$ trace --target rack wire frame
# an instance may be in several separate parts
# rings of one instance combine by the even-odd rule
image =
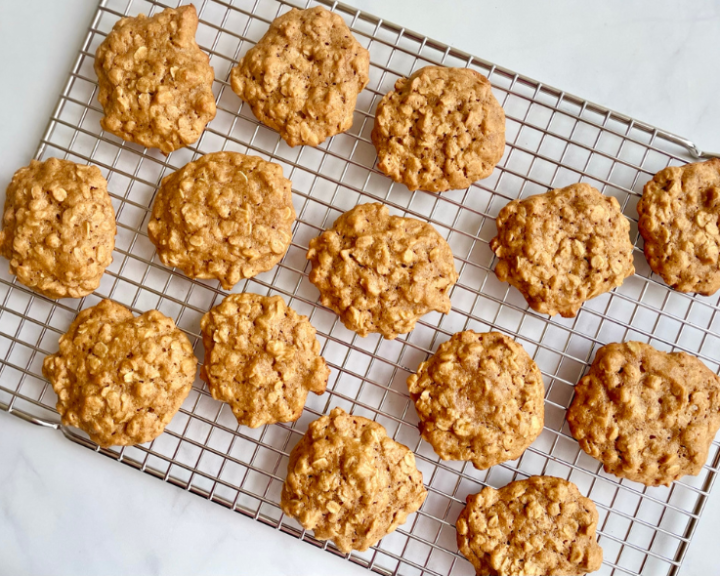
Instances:
[[[201,23],[196,37],[214,65],[218,114],[198,142],[166,157],[101,131],[93,53],[119,17],[159,11],[168,5],[152,0],[102,0],[35,157],[62,157],[99,166],[108,182],[119,225],[113,261],[95,294],[78,300],[51,301],[23,287],[3,268],[0,272],[0,409],[33,423],[57,429],[72,441],[342,557],[333,544],[318,541],[282,513],[278,504],[289,452],[313,420],[337,406],[382,423],[393,438],[413,448],[429,494],[424,506],[396,531],[366,552],[346,555],[347,560],[382,574],[465,575],[475,571],[456,550],[454,522],[468,494],[534,474],[549,474],[570,479],[597,504],[600,515],[598,536],[606,559],[598,574],[677,575],[716,476],[720,455],[717,439],[699,477],[687,477],[669,487],[650,488],[605,474],[599,463],[583,453],[568,431],[564,417],[576,381],[584,374],[598,347],[611,341],[642,340],[666,351],[683,350],[696,355],[717,372],[720,368],[719,298],[675,293],[650,271],[642,253],[635,208],[645,182],[659,169],[707,156],[690,141],[543,84],[332,0],[196,0]],[[290,249],[278,267],[236,286],[234,290],[280,295],[315,325],[332,373],[326,394],[310,396],[300,421],[252,430],[238,426],[228,407],[213,400],[199,379],[164,435],[143,446],[101,449],[79,431],[62,426],[54,407],[57,398],[41,374],[42,363],[79,311],[109,296],[139,313],[155,307],[173,318],[189,337],[200,360],[199,319],[226,294],[215,281],[196,281],[161,265],[147,236],[145,224],[161,177],[203,154],[219,149],[254,154],[281,164],[293,184],[293,198],[298,216]],[[308,282],[307,243],[355,203],[380,200],[394,213],[429,220],[451,244],[460,276],[452,294],[452,312],[426,314],[414,331],[391,342],[374,334],[364,339],[345,329],[336,316],[319,304],[317,290]],[[540,438],[517,460],[478,472],[469,463],[441,461],[418,434],[416,415],[404,379],[445,340],[462,329],[499,330],[516,338],[535,359],[544,376],[546,423]],[[637,272],[619,288],[586,303],[574,319],[548,318],[530,310],[518,292],[495,278],[489,241],[496,233],[494,218],[506,202],[582,180],[617,198],[631,224]],[[296,5],[301,8],[321,4],[341,15],[371,54],[371,81],[359,98],[352,129],[315,148],[289,148],[274,132],[260,124],[229,88],[229,70],[260,37],[274,18]],[[398,79],[427,64],[470,67],[489,77],[508,118],[506,153],[492,176],[465,189],[439,195],[409,191],[377,171],[370,137],[375,105]]]

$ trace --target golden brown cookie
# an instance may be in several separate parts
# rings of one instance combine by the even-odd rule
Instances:
[[[585,183],[578,183],[564,188],[510,202],[500,212],[497,218],[497,236],[492,240],[491,247],[498,259],[495,272],[499,280],[508,282],[520,291],[532,309],[543,314],[574,317],[584,302],[621,285],[624,279],[634,273],[633,258],[633,246],[629,236],[629,221],[623,216],[616,198],[602,195],[599,191]]]
[[[205,351],[205,359],[200,376],[207,384],[214,399],[230,404],[239,424],[255,428],[265,424],[295,421],[301,416],[308,390],[320,395],[324,392],[330,372],[320,352],[320,344],[316,338],[316,332],[306,317],[299,315],[278,296],[269,297],[248,293],[230,295],[202,317],[201,326]]]
[[[17,171],[7,189],[2,230],[0,234],[0,254],[10,261],[10,271],[23,284],[50,298],[80,298],[93,292],[99,285],[105,269],[111,263],[116,231],[115,216],[106,181],[97,167],[76,164],[67,160],[51,158],[45,162],[31,161],[30,165]]]
[[[243,278],[249,278],[270,269],[282,259],[290,244],[293,224],[296,215],[292,202],[291,182],[283,177],[282,166],[255,157],[233,152],[214,152],[206,155],[164,178],[153,205],[151,218],[148,224],[148,234],[163,264],[180,268],[191,278],[218,279],[225,289],[230,289]]]
[[[99,86],[98,99],[104,110],[105,116],[101,121],[102,128],[123,139],[151,148],[158,148],[166,154],[197,141],[208,123],[215,117],[216,108],[212,87],[214,73],[208,58],[195,41],[198,19],[195,7],[190,4],[176,9],[168,8],[149,19],[144,14],[120,19],[97,50],[94,64]]]
[[[350,129],[357,97],[369,81],[369,52],[355,39],[341,16],[318,6],[304,10],[292,9],[273,21],[265,35],[244,57],[231,73],[231,85],[234,92],[250,105],[253,112],[260,121],[277,131],[290,146],[303,145],[317,146],[327,138]]]
[[[456,521],[458,550],[473,564],[478,575],[487,576],[575,576],[599,570],[602,562],[602,551],[595,538],[598,516],[594,503],[582,495],[575,484],[560,478],[545,476],[534,476],[524,480],[515,481],[498,490],[486,486],[480,493],[467,496],[467,505]]]
[[[197,361],[188,338],[177,328],[172,320],[155,309],[136,317],[126,307],[107,299],[80,313],[59,341],[59,351],[44,358],[43,374],[51,383],[58,397],[57,408],[64,425],[77,427],[85,431],[93,441],[103,447],[140,444],[151,441],[161,434],[187,397],[195,377]]]
[[[475,181],[488,177],[502,157],[505,145],[505,116],[502,108],[493,94],[490,82],[483,75],[470,69],[427,66],[417,71],[409,77],[397,80],[394,90],[385,95],[377,107],[372,139],[378,154],[378,168],[395,181],[405,184],[409,189],[436,192],[466,188]]]
[[[544,420],[544,387],[541,373],[534,361],[520,345],[510,338],[497,332],[479,333],[469,330],[452,335],[451,339],[441,345],[435,355],[420,365],[416,374],[409,376],[407,383],[420,420],[419,426],[423,438],[432,445],[438,455],[444,460],[469,460],[477,469],[485,469],[505,461],[517,459],[542,431]]]
[[[602,462],[606,472],[651,486],[667,485],[687,474],[698,475],[707,459],[709,448],[720,425],[720,379],[698,359],[684,352],[664,353],[642,342],[611,343],[599,349],[588,374],[575,386],[575,396],[566,416],[571,432],[585,452]]]
[[[643,195],[637,206],[639,216],[638,227],[644,239],[644,252],[652,270],[661,276],[666,283],[678,291],[712,295],[720,288],[720,265],[719,258],[720,236],[720,159],[713,159],[709,161],[665,168],[659,172],[645,185]]]
[[[313,263],[309,279],[320,291],[321,303],[337,313],[346,327],[364,337],[369,333],[376,332],[389,339],[411,331],[420,317],[431,311],[446,313],[451,309],[450,292],[458,277],[449,245],[430,224],[411,218],[391,216],[387,208],[379,203],[358,205],[338,218],[330,229],[310,241],[307,257]]]
[[[287,475],[281,495],[281,507],[285,513],[297,519],[306,530],[313,530],[315,538],[322,540],[332,539],[337,547],[345,554],[353,550],[364,551],[405,522],[408,516],[418,510],[427,496],[422,480],[422,474],[417,470],[413,453],[405,446],[389,438],[383,426],[365,418],[348,414],[336,407],[331,413],[311,423],[307,432],[291,452]]]

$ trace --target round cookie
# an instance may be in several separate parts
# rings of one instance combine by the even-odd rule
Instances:
[[[281,496],[281,507],[285,513],[297,519],[306,530],[313,530],[315,538],[322,540],[332,539],[339,550],[348,554],[351,550],[364,551],[405,522],[408,516],[418,510],[428,494],[422,483],[422,473],[416,469],[414,454],[405,446],[388,437],[382,425],[362,417],[349,415],[339,408],[334,408],[331,413],[311,423],[307,432],[291,452],[287,474]]]
[[[280,296],[267,297],[248,293],[230,295],[202,317],[201,326],[205,351],[205,361],[200,374],[215,399],[229,404],[239,424],[255,428],[265,424],[295,421],[301,416],[308,390],[321,395],[325,390],[330,371],[320,353],[320,344],[316,338],[316,332],[306,317],[298,315],[293,309],[288,307]]]
[[[43,162],[31,161],[30,165],[17,171],[7,189],[2,230],[0,234],[0,254],[10,261],[10,271],[21,283],[50,298],[80,298],[93,292],[99,285],[105,269],[111,263],[116,231],[115,216],[106,181],[97,167],[76,164],[67,160],[51,158]]]
[[[598,516],[594,503],[582,495],[575,484],[560,478],[545,476],[534,476],[524,480],[515,481],[498,490],[488,486],[479,493],[467,496],[467,505],[458,517],[456,524],[458,549],[473,565],[477,573],[486,576],[573,576],[596,571],[601,567],[603,553],[595,538]]]
[[[352,126],[357,97],[369,81],[369,53],[353,36],[341,16],[320,6],[304,10],[292,9],[273,21],[265,35],[244,57],[231,73],[231,85],[234,92],[251,106],[252,111],[261,122],[279,132],[281,137],[291,146],[304,145],[317,146],[327,138],[346,131]]]
[[[198,19],[195,7],[191,4],[174,9],[169,8],[150,18],[142,15],[120,19],[97,49],[94,65],[99,85],[98,99],[103,108],[105,115],[100,122],[103,129],[123,139],[150,148],[158,148],[165,154],[197,141],[208,123],[215,117],[216,109],[212,86],[215,76],[208,57],[195,42]]]
[[[395,90],[386,94],[378,105],[371,137],[378,154],[378,168],[395,181],[405,184],[410,191],[418,189],[433,192],[467,188],[475,181],[488,177],[502,157],[505,145],[505,116],[502,108],[493,94],[490,82],[483,75],[471,69],[428,66],[417,71],[408,78],[400,78],[395,85]]]
[[[693,292],[708,296],[716,292],[720,286],[720,263],[719,259],[720,237],[720,159],[713,159],[709,161],[665,168],[659,172],[645,185],[643,195],[637,206],[639,217],[638,224],[639,230],[644,239],[644,251],[651,269],[662,277],[667,284],[680,292]]]
[[[422,436],[443,460],[470,460],[477,469],[485,469],[505,461],[516,459],[527,449],[542,431],[544,420],[544,386],[540,370],[523,348],[511,338],[497,332],[479,333],[469,330],[452,335],[451,339],[441,345],[435,355],[420,365],[416,374],[409,376],[407,383],[420,420],[419,426]]]
[[[606,472],[651,486],[667,485],[687,474],[698,475],[707,459],[709,448],[720,425],[720,379],[698,359],[684,352],[664,353],[642,342],[611,343],[599,349],[588,373],[575,387],[575,396],[566,416],[570,429],[584,451],[602,462]]]
[[[292,236],[292,226],[296,215],[292,202],[291,182],[283,176],[282,167],[257,157],[233,152],[215,152],[203,156],[164,178],[153,205],[151,218],[148,224],[148,236],[157,249],[160,260],[167,266],[178,267],[191,278],[218,279],[225,289],[230,289],[243,278],[249,278],[270,269],[282,259],[290,244]]]
[[[633,258],[633,246],[629,236],[629,221],[623,216],[616,198],[602,195],[599,191],[585,183],[580,183],[510,202],[500,212],[496,220],[498,233],[490,244],[498,259],[495,272],[500,281],[507,281],[521,292],[531,308],[540,313],[552,316],[558,313],[564,317],[574,317],[584,302],[621,285],[624,279],[634,273]]]
[[[337,313],[346,327],[364,337],[370,332],[379,333],[389,339],[411,331],[420,317],[432,310],[445,313],[451,310],[450,291],[458,277],[449,245],[430,224],[411,218],[391,216],[386,206],[379,203],[358,205],[338,218],[330,229],[310,241],[307,257],[313,264],[309,279],[320,291],[321,303]]]
[[[188,338],[177,328],[172,320],[155,309],[135,318],[127,307],[106,299],[80,313],[59,341],[59,351],[46,357],[43,364],[43,374],[51,383],[58,397],[57,408],[64,425],[77,427],[85,431],[93,441],[103,447],[140,444],[151,441],[161,434],[187,397],[194,381],[197,362]]]

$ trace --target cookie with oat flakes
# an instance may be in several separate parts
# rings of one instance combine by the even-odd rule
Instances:
[[[584,302],[621,285],[623,280],[634,273],[633,258],[633,246],[629,236],[630,226],[615,198],[601,194],[598,190],[585,183],[578,183],[570,186],[510,202],[500,212],[497,218],[497,235],[490,244],[498,259],[494,272],[500,281],[507,281],[521,292],[531,308],[543,314],[574,317]]]
[[[575,576],[596,571],[601,567],[603,554],[595,536],[598,520],[598,512],[593,502],[582,495],[576,485],[564,479],[546,476],[533,476],[527,479],[515,481],[498,490],[488,487],[467,497],[467,504],[456,521],[458,550],[473,564],[478,575],[489,576]]]
[[[244,57],[231,73],[231,85],[234,92],[249,104],[254,114],[261,122],[279,132],[281,137],[291,146],[304,145],[317,146],[331,136],[347,131],[352,125],[357,96],[369,82],[369,53],[354,37],[341,16],[320,6],[302,10],[293,8],[273,21],[265,35]]]
[[[320,353],[320,344],[316,338],[316,332],[306,316],[299,315],[278,296],[270,297],[247,293],[229,295],[202,317],[201,326],[205,351],[205,358],[200,377],[207,383],[213,398],[229,404],[239,424],[254,428],[267,424],[295,421],[300,417],[309,391],[321,395],[325,390],[330,371]]]
[[[445,460],[469,460],[477,469],[485,469],[505,461],[517,459],[532,443],[542,431],[544,420],[544,386],[540,370],[520,344],[498,332],[478,333],[468,330],[453,335],[450,340],[442,344],[434,355],[419,366],[417,373],[410,376],[407,381],[410,394],[419,417],[422,437],[431,444],[438,455]]]
[[[115,215],[105,179],[97,167],[76,164],[68,160],[51,158],[43,162],[32,161],[30,165],[17,171],[7,189],[4,213],[0,235],[0,253],[10,261],[10,272],[16,275],[21,283],[50,298],[78,298],[88,295],[98,288],[105,269],[111,263],[116,231]]]
[[[338,407],[331,412],[311,423],[306,433],[291,452],[286,479],[281,493],[281,506],[284,512],[298,520],[306,530],[313,530],[315,538],[322,540],[332,539],[339,550],[348,554],[351,550],[364,551],[405,522],[408,516],[419,509],[427,496],[421,473],[416,467],[414,455],[407,447],[391,439],[382,425],[362,417],[348,414]]]
[[[64,425],[77,427],[85,431],[93,441],[103,447],[142,444],[159,436],[178,410],[189,393],[195,377],[197,361],[188,338],[178,329],[172,320],[155,309],[136,317],[125,306],[106,299],[80,313],[60,340],[58,352],[46,357],[43,364],[43,374],[51,383],[58,397],[57,408]]]
[[[330,229],[310,241],[307,257],[313,264],[309,279],[319,289],[322,304],[334,310],[347,328],[363,337],[372,332],[379,333],[389,339],[411,331],[419,318],[430,311],[449,312],[451,307],[450,292],[458,277],[449,245],[430,224],[412,218],[391,216],[386,206],[379,203],[358,205],[338,218]]]
[[[157,249],[160,260],[167,266],[178,267],[191,278],[218,279],[225,289],[230,289],[242,279],[252,277],[273,267],[283,258],[291,242],[293,225],[296,215],[292,201],[291,182],[283,176],[282,166],[256,157],[233,152],[214,152],[206,155],[164,178],[154,202],[148,228],[148,236]]]
[[[150,148],[158,148],[166,154],[197,141],[208,123],[216,116],[216,106],[212,88],[214,73],[207,56],[194,41],[199,19],[195,7],[191,4],[176,9],[168,8],[153,17],[139,16],[120,19],[97,49],[94,66],[99,84],[98,99],[106,115],[101,120],[102,128],[123,139]]]

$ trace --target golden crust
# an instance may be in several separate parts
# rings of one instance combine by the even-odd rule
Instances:
[[[58,397],[57,408],[65,425],[81,428],[100,446],[133,445],[151,441],[162,433],[187,396],[194,380],[197,362],[188,338],[175,326],[174,321],[154,309],[135,318],[128,308],[107,299],[81,312],[59,342],[59,351],[46,357],[43,364],[43,374],[51,383]]]
[[[527,479],[513,482],[498,490],[486,486],[480,493],[467,496],[467,505],[458,518],[456,525],[458,549],[474,566],[478,575],[489,576],[574,576],[598,570],[602,562],[602,551],[595,538],[598,516],[594,503],[582,495],[574,484],[563,479],[545,476],[534,476]]]
[[[255,116],[263,123],[279,132],[281,136],[290,146],[303,145],[317,146],[327,138],[347,130],[352,126],[353,115],[358,95],[369,81],[369,53],[353,36],[341,16],[318,6],[305,10],[293,9],[274,20],[264,36],[231,72],[231,87],[240,98],[249,103]]]
[[[681,167],[673,166],[660,171],[645,185],[643,195],[637,207],[639,216],[638,227],[644,239],[644,251],[651,269],[662,277],[667,284],[680,292],[694,292],[708,296],[716,292],[720,286],[720,263],[719,259],[720,233],[720,159],[713,159],[705,162],[693,163]]]
[[[387,208],[379,203],[358,205],[338,218],[330,229],[310,241],[307,257],[313,263],[309,279],[320,291],[322,304],[334,310],[347,328],[364,337],[374,331],[389,339],[411,331],[420,317],[432,310],[445,313],[450,312],[451,304],[449,294],[458,277],[450,247],[430,224],[411,218],[391,216]]]
[[[115,216],[106,181],[97,167],[76,164],[70,161],[52,158],[44,162],[32,161],[30,165],[16,172],[7,190],[3,220],[3,229],[0,233],[0,253],[10,261],[10,272],[16,275],[21,283],[50,298],[79,298],[93,292],[99,285],[105,269],[111,263],[116,229]]]
[[[422,437],[432,445],[438,455],[443,459],[471,461],[476,468],[485,469],[505,461],[517,459],[542,431],[544,419],[544,387],[541,373],[535,363],[520,345],[505,335],[495,332],[479,334],[469,330],[458,333],[441,345],[435,355],[419,366],[417,373],[409,377],[407,383],[419,417]]]
[[[510,202],[500,212],[497,218],[497,234],[490,245],[498,258],[495,272],[499,280],[509,282],[521,292],[531,308],[538,312],[552,316],[558,313],[564,317],[574,317],[584,302],[621,285],[624,279],[634,273],[632,244],[629,237],[629,221],[623,216],[616,198],[602,195],[599,191],[585,183],[578,183],[564,188]]]
[[[315,537],[320,540],[331,539],[344,554],[354,550],[364,551],[405,522],[408,516],[420,508],[427,495],[422,482],[422,474],[417,470],[413,453],[405,446],[389,438],[383,426],[366,418],[350,415],[336,407],[331,413],[311,423],[307,432],[291,452],[287,475],[281,495],[281,507],[285,513],[297,519],[305,529],[314,531]]]
[[[583,450],[603,463],[606,472],[652,486],[667,485],[687,474],[697,475],[707,459],[709,448],[720,425],[720,379],[698,359],[683,352],[667,354],[641,342],[611,343],[599,349],[589,372],[575,387],[575,396],[566,416],[571,430]]]
[[[123,139],[153,148],[158,148],[165,154],[197,141],[206,126],[215,116],[216,108],[212,87],[214,73],[208,57],[194,41],[199,19],[193,4],[173,9],[169,8],[150,18],[142,15],[120,19],[97,50],[94,65],[99,85],[98,99],[106,115],[101,121],[102,128]]]
[[[201,326],[205,351],[205,360],[200,376],[206,382],[214,399],[229,403],[239,423],[254,428],[266,424],[295,421],[301,416],[308,390],[321,395],[325,390],[330,371],[320,353],[320,344],[316,338],[316,332],[306,317],[298,315],[280,296],[267,297],[248,293],[230,295],[202,317]]]
[[[230,289],[243,278],[248,278],[270,269],[281,260],[289,247],[292,236],[292,225],[296,216],[292,201],[291,182],[283,177],[282,166],[255,157],[233,152],[214,152],[206,155],[164,178],[153,205],[151,218],[148,224],[148,234],[164,265],[180,267],[191,278],[217,278],[225,289]]]
[[[493,94],[490,83],[484,76],[470,69],[427,66],[417,71],[408,78],[400,78],[395,85],[395,89],[384,96],[377,108],[372,138],[378,154],[378,168],[395,181],[405,184],[409,189],[436,192],[466,188],[475,181],[489,176],[502,157],[505,145],[505,116],[502,108]]]

